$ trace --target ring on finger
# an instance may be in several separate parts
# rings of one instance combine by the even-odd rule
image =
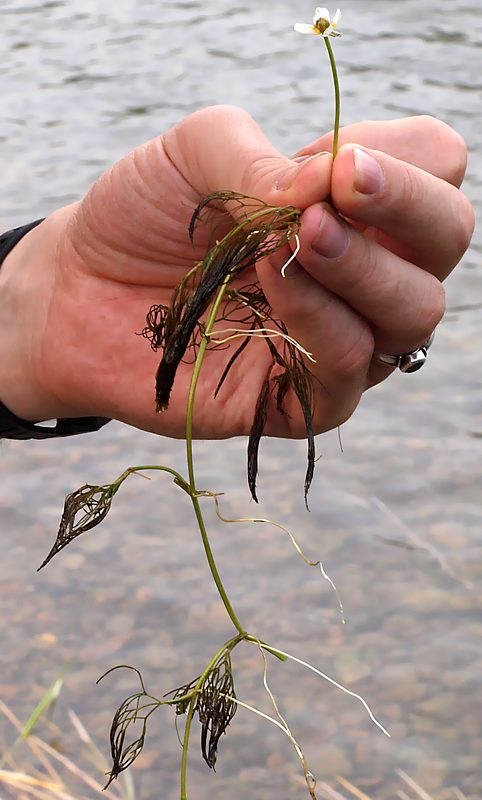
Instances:
[[[397,355],[386,354],[378,351],[374,351],[374,358],[379,362],[392,367],[398,367],[403,373],[411,373],[419,370],[424,364],[427,359],[428,350],[433,342],[435,332],[432,333],[423,345],[410,352]]]

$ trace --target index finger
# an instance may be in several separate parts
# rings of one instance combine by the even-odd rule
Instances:
[[[467,159],[467,153],[465,143],[461,136],[447,124],[427,115],[386,121],[366,121],[350,125],[340,129],[339,140],[340,148],[343,144],[355,142],[368,148],[385,152],[396,158],[411,164],[457,187],[461,185],[465,174]],[[295,157],[332,149],[333,135],[331,131],[300,150]]]
[[[433,273],[442,281],[458,262],[469,245],[474,225],[473,210],[467,198],[452,185],[426,171],[379,151],[345,145],[333,163],[332,198],[334,206],[342,216],[377,232],[376,240],[405,259]]]

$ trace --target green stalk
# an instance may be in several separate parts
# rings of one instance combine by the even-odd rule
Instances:
[[[340,119],[340,92],[338,76],[336,64],[332,47],[328,36],[323,38],[327,49],[331,67],[334,85],[335,103],[334,129],[333,142],[333,159],[336,155],[338,150],[338,143]]]
[[[218,311],[231,276],[227,276],[220,288],[208,316],[204,332],[195,363],[189,391],[186,424],[186,452],[189,478],[190,494],[202,539],[203,544],[210,570],[219,593],[228,614],[235,627],[241,635],[246,634],[235,613],[228,598],[215,563],[196,491],[194,468],[192,438],[193,414],[196,389],[210,334],[216,321]]]
[[[192,721],[195,709],[197,694],[208,674],[221,655],[227,651],[233,650],[236,645],[245,638],[245,635],[241,634],[234,637],[224,644],[211,659],[198,680],[193,690],[193,695],[188,709],[182,748],[181,775],[181,793],[180,800],[187,800],[187,762],[190,734]]]
[[[190,702],[188,710],[183,741],[182,751],[181,772],[181,787],[180,800],[187,800],[187,760],[190,734],[196,699],[196,695],[194,695]]]
[[[130,467],[125,470],[113,484],[116,487],[114,492],[117,492],[123,482],[133,473],[154,470],[166,472],[174,476],[177,482],[181,484],[185,481],[178,472],[168,467],[157,465],[140,465],[142,466]],[[148,476],[141,476],[144,477]]]

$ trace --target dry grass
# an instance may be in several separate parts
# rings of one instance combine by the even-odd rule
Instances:
[[[110,766],[75,713],[69,710],[69,721],[79,741],[79,747],[74,761],[38,736],[32,733],[25,735],[25,727],[5,704],[0,700],[0,717],[4,718],[10,727],[13,744],[6,749],[0,760],[0,800],[92,800],[97,797],[107,800],[136,800],[134,785],[128,770],[110,789],[103,789]],[[435,797],[430,795],[407,774],[399,769],[400,787],[395,796],[399,800],[470,800],[457,788],[446,789]],[[377,800],[359,789],[346,779],[339,776],[335,786],[321,781],[317,783],[316,794],[319,800]],[[49,727],[54,740],[61,741],[65,733],[50,722]]]
[[[135,793],[132,779],[128,773],[114,788],[103,789],[110,766],[91,738],[87,731],[73,711],[69,711],[69,720],[79,740],[79,746],[75,761],[33,733],[25,734],[25,727],[5,704],[0,700],[0,716],[6,720],[11,729],[12,746],[8,746],[1,759],[2,767],[0,771],[0,800],[91,800],[94,796],[107,800],[135,800]],[[52,738],[57,741],[62,741],[62,731],[50,723]]]
[[[403,771],[398,770],[397,773],[401,781],[401,787],[396,793],[395,797],[399,800],[468,800],[458,788],[447,789],[437,797],[430,795]],[[337,788],[324,783],[319,783],[317,789],[320,800],[354,800],[375,800],[377,799],[368,795],[356,787],[350,782],[338,775],[337,780]],[[343,791],[338,787],[342,787]]]

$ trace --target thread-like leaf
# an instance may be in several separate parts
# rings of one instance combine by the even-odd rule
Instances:
[[[61,550],[81,534],[97,526],[106,516],[110,509],[113,497],[118,487],[115,483],[101,486],[86,484],[74,492],[67,495],[56,539],[53,546],[37,571],[41,569]]]

